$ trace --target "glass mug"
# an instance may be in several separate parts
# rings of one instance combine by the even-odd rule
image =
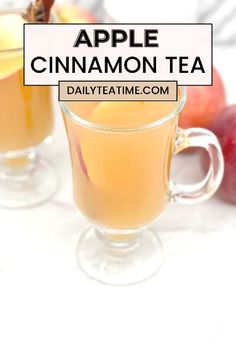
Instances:
[[[23,25],[24,21],[19,8],[17,13],[9,12],[6,8],[2,14],[0,8],[0,104],[1,108],[0,119],[0,206],[12,208],[31,206],[38,204],[49,198],[56,190],[56,178],[53,169],[49,163],[38,156],[38,146],[44,142],[48,141],[53,129],[53,115],[51,91],[50,87],[37,86],[27,87],[23,85]]]
[[[92,226],[81,235],[77,253],[80,266],[86,274],[100,282],[121,285],[140,282],[154,274],[160,266],[162,257],[161,246],[157,236],[147,227],[161,215],[168,201],[172,201],[184,204],[191,204],[206,200],[216,191],[222,179],[224,166],[221,149],[216,137],[210,131],[199,128],[194,128],[185,130],[178,128],[178,115],[184,106],[186,98],[185,88],[180,88],[179,100],[168,114],[159,118],[157,113],[156,120],[133,127],[113,127],[101,124],[82,118],[96,107],[96,103],[85,103],[83,107],[81,102],[60,102],[69,141],[73,173],[74,197],[76,205]],[[210,158],[210,165],[207,175],[203,181],[194,185],[180,185],[170,181],[170,168],[172,156],[185,149],[192,146],[206,149]]]

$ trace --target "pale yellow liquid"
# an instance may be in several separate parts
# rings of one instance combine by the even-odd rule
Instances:
[[[0,15],[0,152],[17,151],[40,144],[43,140],[51,134],[53,126],[53,119],[50,87],[27,87],[23,85],[23,50],[17,48],[22,48],[22,36],[23,20],[20,15]]]
[[[69,138],[72,159],[75,202],[82,213],[89,219],[105,227],[117,229],[137,228],[149,223],[156,219],[161,213],[169,198],[169,183],[170,163],[173,152],[178,116],[157,128],[132,132],[111,132],[86,128],[72,121],[64,114],[65,122]],[[156,121],[169,113],[177,106],[178,102],[113,102],[87,103],[75,102],[67,104],[69,108],[76,114],[88,120],[111,127],[137,127],[145,123]]]

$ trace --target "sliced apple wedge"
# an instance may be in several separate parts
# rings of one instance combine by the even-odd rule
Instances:
[[[88,173],[88,171],[83,157],[80,145],[78,142],[76,145],[76,153],[77,153],[80,165],[82,171],[87,178],[89,178]]]
[[[134,102],[111,102],[102,102],[97,105],[94,110],[91,116],[90,120],[96,123],[104,125],[108,127],[123,128],[135,127],[158,120],[162,118],[171,112],[176,106],[176,102],[146,102],[142,101]]]
[[[0,79],[6,78],[18,70],[23,66],[23,48],[22,50],[23,44],[23,25],[25,21],[23,19],[20,15],[14,14],[5,14],[0,16]]]

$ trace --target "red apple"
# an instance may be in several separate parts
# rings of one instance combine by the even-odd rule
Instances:
[[[69,4],[61,4],[63,5],[58,5],[55,9],[56,14],[60,21],[60,22],[65,23],[92,23],[96,22],[94,17],[90,13],[80,6],[79,5]]]
[[[219,74],[215,68],[213,70],[213,86],[187,86],[187,101],[185,106],[180,116],[179,124],[181,128],[202,127],[207,127],[211,123],[212,123],[219,112],[226,104],[226,98],[224,85],[222,80]]]
[[[221,145],[224,157],[225,169],[222,183],[219,189],[218,194],[225,200],[232,203],[236,203],[236,104],[224,108],[217,116],[209,127],[209,128],[217,137]]]

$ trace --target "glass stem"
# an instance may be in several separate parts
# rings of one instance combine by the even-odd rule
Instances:
[[[96,234],[101,241],[107,246],[113,249],[131,249],[137,246],[139,242],[140,237],[142,236],[143,230],[144,229],[128,230],[118,230],[112,229],[98,228],[98,226],[95,230]]]
[[[23,182],[28,180],[29,176],[34,169],[38,158],[35,148],[30,148],[25,150],[2,153],[0,153],[0,180],[5,181],[12,183],[16,183]]]

